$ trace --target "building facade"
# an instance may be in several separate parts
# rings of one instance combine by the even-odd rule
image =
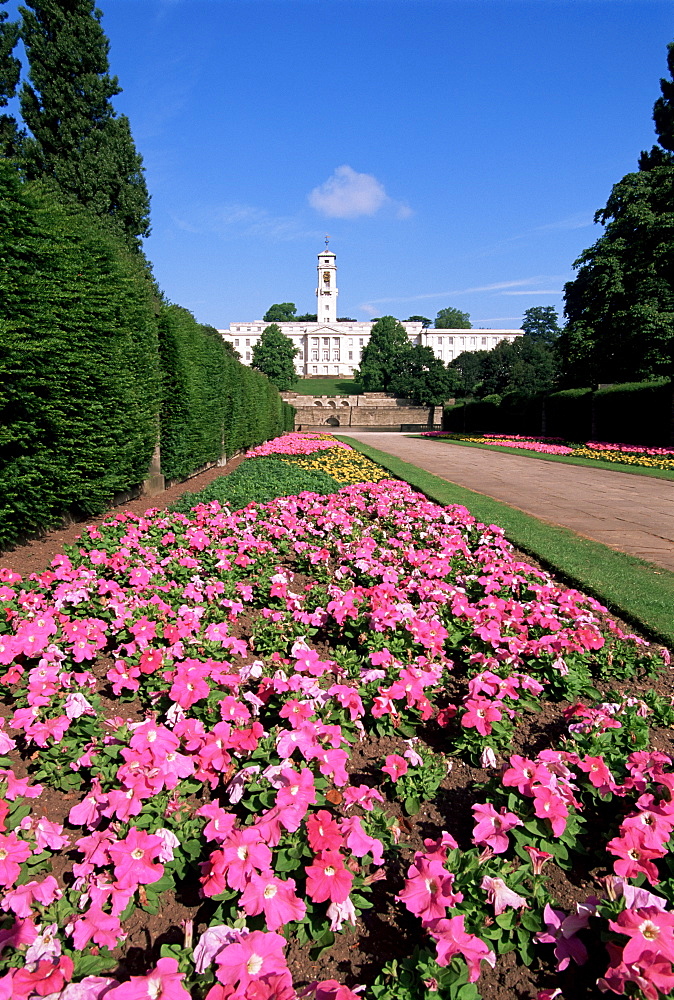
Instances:
[[[337,301],[338,297],[336,255],[327,248],[318,254],[316,300],[317,322],[282,322],[276,323],[299,350],[295,360],[296,372],[302,377],[338,376],[351,377],[360,364],[363,349],[367,345],[372,327],[373,321],[337,321]],[[524,334],[522,330],[456,329],[424,329],[421,322],[401,321],[411,343],[430,347],[435,355],[447,364],[464,351],[491,350],[501,341],[513,341]],[[228,329],[219,331],[240,355],[243,364],[251,365],[252,350],[269,323],[261,320],[232,323]]]

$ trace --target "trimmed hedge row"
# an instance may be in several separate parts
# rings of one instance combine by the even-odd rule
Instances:
[[[26,535],[58,523],[66,512],[81,517],[105,511],[117,493],[135,488],[145,479],[160,432],[165,476],[184,477],[205,463],[276,435],[292,424],[292,412],[266,378],[242,365],[226,349],[216,331],[200,326],[188,312],[162,305],[145,258],[130,249],[118,232],[73,204],[62,204],[46,186],[23,184],[11,162],[0,160],[0,548],[5,548]]]
[[[443,430],[478,433],[499,433],[554,436],[577,442],[596,440],[658,446],[674,445],[674,386],[670,378],[651,381],[608,386],[594,391],[588,388],[565,390],[553,393],[525,396],[513,393],[498,397],[457,403],[443,411]]]
[[[162,401],[160,417],[162,473],[169,479],[184,478],[201,466],[260,443],[294,427],[294,409],[282,401],[275,386],[263,375],[243,365],[229,352],[215,329],[198,323],[189,311],[174,305],[163,305],[159,317],[159,341],[162,366]]]

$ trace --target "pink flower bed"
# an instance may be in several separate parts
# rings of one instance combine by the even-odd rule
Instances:
[[[643,702],[572,706],[564,744],[527,758],[510,753],[518,721],[544,697],[574,700],[602,675],[660,660],[644,642],[605,618],[600,604],[517,559],[498,527],[481,525],[462,507],[440,508],[398,481],[352,486],[326,498],[307,493],[231,513],[212,503],[191,517],[150,511],[142,518],[122,513],[86,530],[77,549],[55,560],[50,570],[28,581],[0,572],[4,616],[0,647],[5,708],[0,733],[0,906],[6,915],[0,931],[0,998],[58,997],[67,1000],[294,998],[296,993],[287,959],[288,940],[309,945],[359,925],[406,839],[401,804],[411,813],[437,792],[452,764],[436,745],[486,767],[489,784],[476,792],[472,838],[460,844],[450,829],[426,840],[389,898],[417,918],[427,974],[447,991],[475,981],[512,945],[524,954],[554,952],[559,969],[583,959],[582,929],[591,921],[610,935],[609,966],[599,988],[622,992],[628,982],[651,996],[674,980],[669,903],[638,886],[662,882],[674,817],[670,803],[674,780],[667,755],[642,748],[647,717],[666,718],[666,707]],[[610,799],[614,826],[603,835],[607,893],[574,916],[552,907],[542,867],[553,855],[561,863],[577,848],[583,815]],[[199,887],[198,939],[168,945],[143,976],[116,971],[133,911],[155,914],[188,885]],[[396,740],[397,752],[382,756],[376,780],[354,779],[349,758],[358,744],[381,737]],[[356,984],[323,979],[302,992],[322,1000],[354,1000]],[[68,806],[64,824],[48,819],[47,791]],[[435,735],[435,750],[417,736],[430,726]]]

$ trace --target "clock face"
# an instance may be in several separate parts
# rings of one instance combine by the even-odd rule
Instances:
[[[330,274],[329,271],[324,271],[323,274],[323,279],[325,283],[329,283],[330,278]]]

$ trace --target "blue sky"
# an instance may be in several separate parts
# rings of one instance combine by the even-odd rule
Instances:
[[[135,142],[144,159],[152,202],[152,234],[145,247],[166,298],[191,310],[200,321],[224,328],[232,321],[259,319],[273,301],[295,301],[299,312],[314,311],[315,263],[326,232],[338,260],[339,315],[363,319],[382,314],[430,316],[449,304],[469,312],[474,326],[516,328],[530,306],[553,305],[561,312],[563,283],[573,276],[572,262],[602,231],[591,219],[621,176],[635,168],[639,152],[656,141],[650,114],[666,69],[666,45],[674,39],[674,6],[670,0],[97,0],[111,45],[110,63],[123,89],[114,105],[130,119]]]

